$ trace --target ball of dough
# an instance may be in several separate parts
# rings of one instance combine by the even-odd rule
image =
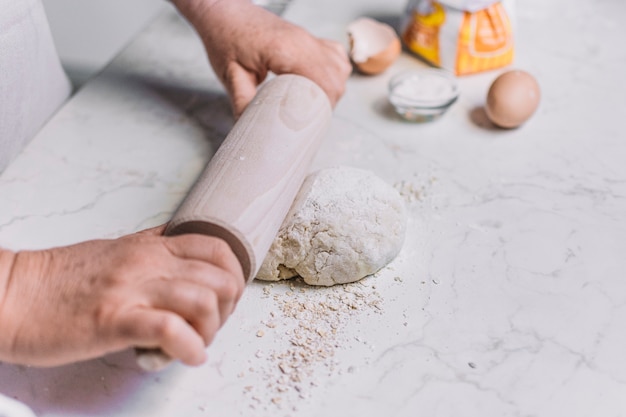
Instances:
[[[301,276],[307,284],[325,286],[353,282],[376,272],[395,258],[403,245],[407,218],[406,207],[399,192],[369,171],[348,167],[338,167],[321,170],[310,175],[306,178],[257,275],[257,279],[273,281]]]

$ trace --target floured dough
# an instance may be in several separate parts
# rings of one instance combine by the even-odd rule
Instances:
[[[337,167],[322,170],[312,174],[306,178],[257,275],[257,279],[273,281],[301,276],[307,284],[327,286],[356,281],[379,270],[393,260],[400,250],[404,241],[407,214],[403,199],[395,189],[369,171],[348,167]]]

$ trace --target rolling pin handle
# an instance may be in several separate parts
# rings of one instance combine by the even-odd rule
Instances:
[[[155,372],[163,369],[173,362],[173,359],[159,348],[135,348],[136,358],[137,363],[140,368],[146,371]]]

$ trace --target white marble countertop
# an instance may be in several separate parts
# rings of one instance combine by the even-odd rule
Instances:
[[[542,104],[533,119],[520,129],[502,132],[476,122],[489,84],[497,72],[460,79],[461,98],[441,120],[423,125],[404,123],[393,116],[385,100],[387,79],[403,69],[424,66],[406,53],[386,74],[374,77],[353,76],[335,114],[329,136],[315,163],[316,167],[344,164],[368,168],[404,191],[411,214],[406,245],[398,258],[376,276],[351,286],[318,290],[280,284],[251,283],[234,314],[208,350],[209,363],[197,369],[175,364],[157,375],[140,372],[130,351],[50,370],[0,364],[0,391],[25,402],[41,416],[321,416],[613,416],[626,415],[626,210],[626,95],[625,2],[597,2],[524,0],[517,4],[517,67],[535,74],[542,88]],[[0,177],[0,246],[16,249],[51,247],[98,237],[114,237],[167,221],[216,147],[232,126],[225,95],[208,68],[202,47],[191,30],[174,13],[166,13],[142,32],[106,70],[76,94]],[[346,23],[362,15],[389,19],[402,13],[404,0],[364,1],[296,0],[285,16],[321,36],[343,40]],[[301,382],[288,382],[279,365],[299,355],[289,339],[303,331],[320,350],[301,357]],[[336,309],[318,309],[304,321],[287,309],[308,302]]]

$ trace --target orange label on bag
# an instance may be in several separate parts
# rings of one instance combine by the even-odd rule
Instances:
[[[501,67],[510,64],[513,59],[513,48],[511,24],[501,3],[496,3],[487,8],[473,13],[465,12],[458,39],[456,67],[455,72],[459,75],[474,73]]]
[[[514,57],[513,32],[507,9],[501,2],[496,2],[481,10],[471,12],[453,8],[434,0],[412,0],[413,7],[409,9],[408,21],[402,32],[402,39],[409,49],[434,65],[453,71],[457,75],[465,75],[498,68],[511,64]]]

